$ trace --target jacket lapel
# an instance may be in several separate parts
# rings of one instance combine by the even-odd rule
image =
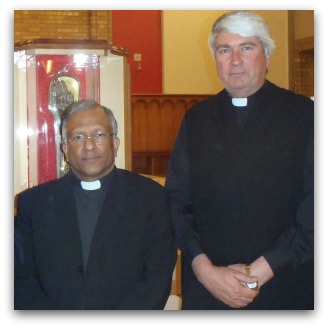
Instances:
[[[70,247],[69,251],[70,253],[74,252],[79,261],[82,261],[82,253],[80,237],[79,233],[79,229],[77,221],[77,216],[75,198],[73,185],[70,174],[69,174],[60,179],[63,181],[57,185],[58,189],[55,194],[54,211],[56,219],[58,222],[59,230],[62,235],[61,240],[65,240],[67,243],[67,247]]]

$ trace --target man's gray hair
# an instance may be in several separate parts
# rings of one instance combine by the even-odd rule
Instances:
[[[210,34],[209,39],[209,46],[211,50],[213,56],[215,55],[216,45],[216,39],[218,35],[222,32],[227,32],[233,34],[237,34],[243,37],[257,37],[260,41],[264,49],[265,54],[271,56],[275,48],[275,44],[273,40],[270,35],[270,31],[269,27],[265,21],[262,17],[254,13],[247,11],[233,11],[225,14],[221,16],[213,23]]]
[[[75,113],[85,110],[100,108],[104,110],[104,111],[108,116],[111,122],[113,130],[113,134],[114,133],[116,137],[118,133],[118,125],[113,113],[110,109],[104,106],[103,106],[92,100],[83,100],[75,102],[74,102],[67,107],[62,114],[61,117],[60,133],[63,141],[67,138],[67,123],[70,117]]]

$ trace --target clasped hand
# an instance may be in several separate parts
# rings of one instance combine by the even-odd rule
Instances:
[[[227,267],[220,267],[214,266],[205,254],[200,254],[192,261],[192,267],[197,278],[212,295],[219,300],[233,308],[241,308],[246,306],[252,302],[259,293],[259,289],[251,289],[245,286],[245,283],[254,283],[259,279],[253,276],[249,276],[239,270],[242,265],[238,264]]]

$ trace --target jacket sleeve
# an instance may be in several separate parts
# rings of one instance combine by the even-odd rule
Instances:
[[[143,251],[143,278],[134,283],[126,295],[113,309],[136,310],[159,310],[164,309],[171,291],[172,280],[172,276],[176,262],[177,256],[177,248],[174,236],[170,211],[169,202],[166,191],[162,187],[159,197],[157,193],[152,193],[151,211],[148,214],[146,226],[144,234]]]
[[[314,255],[314,140],[312,135],[309,141],[304,166],[304,182],[303,186],[304,190],[304,197],[300,203],[295,217],[293,225],[280,236],[273,247],[265,252],[263,255],[266,259],[274,272],[276,273],[281,270],[288,269],[294,269],[307,262],[313,261]]]
[[[194,229],[193,217],[191,201],[190,182],[190,171],[188,151],[187,140],[187,127],[186,120],[184,119],[171,154],[165,186],[169,193],[171,205],[171,210],[174,228],[179,247],[184,255],[188,257],[190,261],[203,252],[198,234]]]
[[[17,216],[14,223],[14,307],[16,310],[23,309],[51,309],[50,303],[39,282],[34,265],[33,244],[32,224],[27,204],[29,203],[28,193],[24,193],[18,197],[17,208]]]

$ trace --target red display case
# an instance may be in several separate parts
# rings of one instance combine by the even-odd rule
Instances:
[[[15,194],[26,188],[55,179],[66,173],[67,169],[60,147],[61,141],[59,133],[60,115],[67,106],[74,101],[86,99],[92,99],[112,109],[118,121],[121,144],[116,163],[118,167],[131,168],[130,113],[130,88],[129,69],[126,58],[128,54],[124,49],[116,48],[103,41],[49,40],[44,39],[15,44],[14,64],[14,190]]]

